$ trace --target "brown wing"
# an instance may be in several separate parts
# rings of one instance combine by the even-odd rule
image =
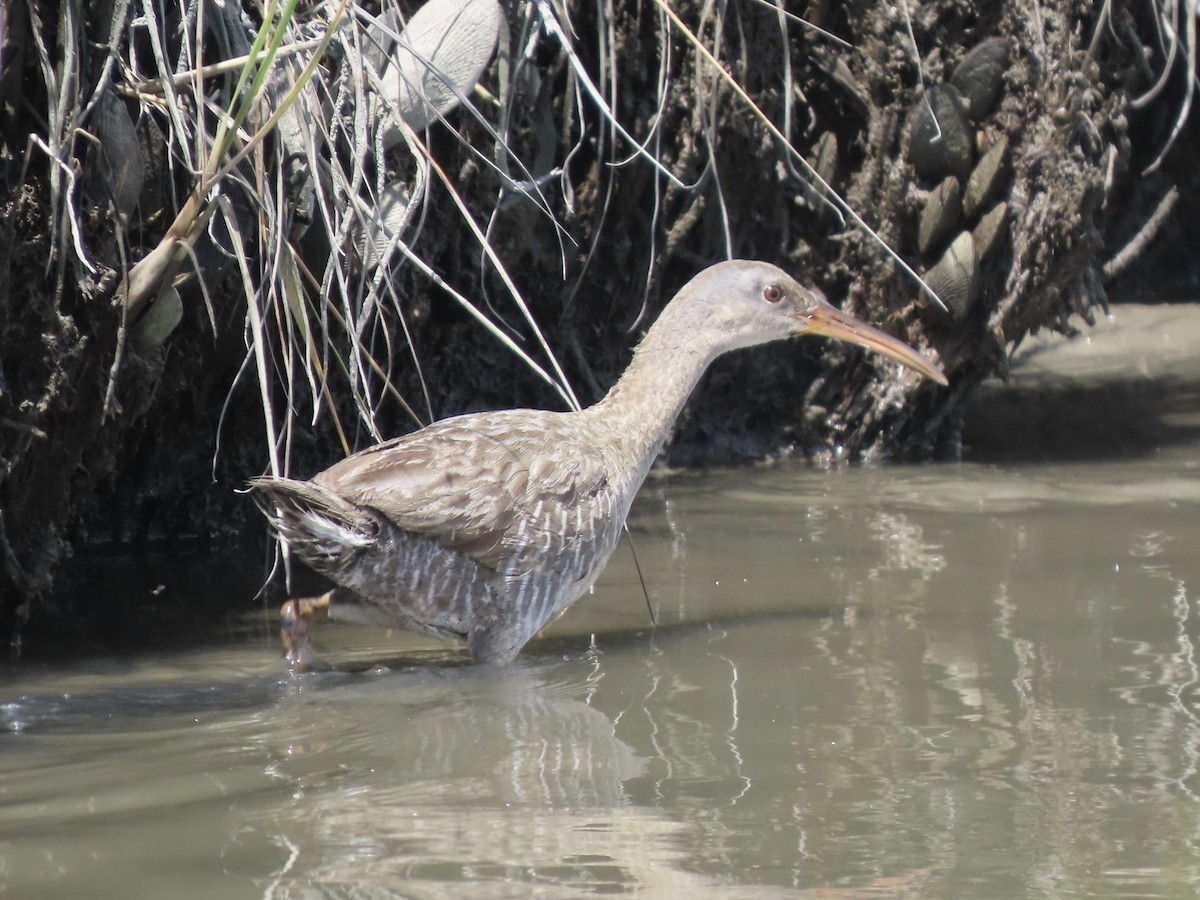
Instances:
[[[591,520],[595,502],[606,503],[607,480],[599,462],[585,448],[565,439],[553,441],[562,417],[571,414],[523,410],[448,418],[415,433],[357,453],[312,479],[350,502],[376,510],[403,530],[433,536],[441,543],[509,576],[536,564],[553,566],[559,554],[577,552],[577,522]],[[573,537],[564,542],[558,535],[564,527]]]

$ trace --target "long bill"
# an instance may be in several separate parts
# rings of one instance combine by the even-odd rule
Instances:
[[[918,372],[941,385],[947,385],[948,381],[942,369],[905,343],[868,324],[822,300],[807,310],[800,317],[804,333],[820,335],[858,345],[884,356]]]

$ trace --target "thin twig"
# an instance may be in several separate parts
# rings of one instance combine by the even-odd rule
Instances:
[[[1148,219],[1135,235],[1103,266],[1102,273],[1106,281],[1114,279],[1127,269],[1146,249],[1156,236],[1173,211],[1180,197],[1178,187],[1172,186],[1163,196]]]
[[[942,309],[948,311],[946,305],[913,268],[898,255],[878,234],[825,180],[786,139],[782,133],[728,71],[722,66],[708,49],[696,37],[665,0],[655,0],[656,4],[664,10],[673,23],[687,38],[724,81],[731,87],[736,95],[746,104],[772,135],[776,137],[801,165],[811,178],[836,201],[837,205],[887,253],[913,280],[922,286],[926,293],[935,300]]]
[[[165,84],[168,80],[176,89],[193,84],[193,79],[204,78],[241,70],[253,57],[251,53],[195,68],[182,71],[172,75],[169,79],[148,79],[131,86],[123,88],[123,92],[131,96],[148,95],[159,95],[165,92]],[[315,38],[309,40],[281,46],[276,55],[280,59],[319,47],[324,38]]]
[[[837,44],[846,49],[855,49],[851,43],[816,24],[783,9],[779,3],[772,0],[752,0],[756,3],[778,12],[788,20],[796,23],[825,39]]]
[[[587,73],[583,63],[576,52],[566,32],[558,21],[553,5],[547,0],[537,0],[537,7],[544,26],[549,33],[554,36],[571,61],[573,70],[577,79],[617,132],[632,145],[639,155],[646,159],[655,169],[681,188],[685,186],[681,180],[645,150],[644,146],[640,143],[622,126],[598,89]]]

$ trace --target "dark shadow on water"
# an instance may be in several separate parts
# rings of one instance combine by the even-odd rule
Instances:
[[[260,555],[233,546],[214,550],[179,552],[114,553],[96,552],[78,554],[69,564],[70,570],[63,582],[73,586],[56,599],[57,610],[36,609],[19,631],[19,646],[6,654],[10,665],[57,662],[97,656],[134,654],[148,651],[179,650],[224,643],[246,636],[266,634],[266,619],[261,614],[279,605],[273,600],[255,599],[264,581],[264,566]]]
[[[22,696],[0,702],[0,734],[53,734],[127,732],[133,727],[152,732],[164,729],[163,714],[197,720],[211,715],[224,716],[241,711],[257,710],[277,700],[284,688],[283,680],[257,677],[220,681],[202,681],[160,686],[116,687],[110,685],[101,689],[66,692],[45,696]]]
[[[468,657],[449,648],[433,648],[401,656],[341,661],[332,658],[307,672],[291,672],[281,658],[273,672],[269,661],[249,673],[237,667],[221,669],[222,658],[207,661],[204,647],[190,657],[202,670],[192,674],[187,664],[190,659],[177,651],[112,654],[66,665],[26,665],[20,674],[26,677],[18,696],[0,697],[0,738],[5,734],[86,733],[139,730],[156,731],[165,728],[163,715],[196,722],[211,716],[221,717],[268,707],[295,693],[309,694],[387,679],[401,690],[406,676],[427,686],[430,678],[488,678],[496,673],[471,665]],[[257,659],[256,650],[246,650],[244,640],[234,640],[217,649],[232,650],[243,662],[249,654]],[[160,679],[140,673],[141,668],[164,666],[168,675]],[[52,686],[40,685],[38,677],[43,671],[52,675]],[[56,675],[71,679],[65,690]]]
[[[1133,379],[1096,383],[1065,381],[1040,385],[1036,390],[987,385],[980,389],[966,411],[963,433],[964,459],[973,462],[1000,464],[1030,462],[1076,463],[1135,460],[1152,456],[1165,448],[1194,445],[1200,441],[1200,391],[1192,384],[1163,380],[1149,381]]]

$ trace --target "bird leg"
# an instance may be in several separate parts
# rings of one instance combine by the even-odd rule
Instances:
[[[294,670],[303,671],[311,667],[315,657],[312,652],[308,635],[313,622],[322,620],[328,617],[330,603],[337,589],[335,588],[318,597],[287,600],[280,609],[280,636],[288,662]]]

